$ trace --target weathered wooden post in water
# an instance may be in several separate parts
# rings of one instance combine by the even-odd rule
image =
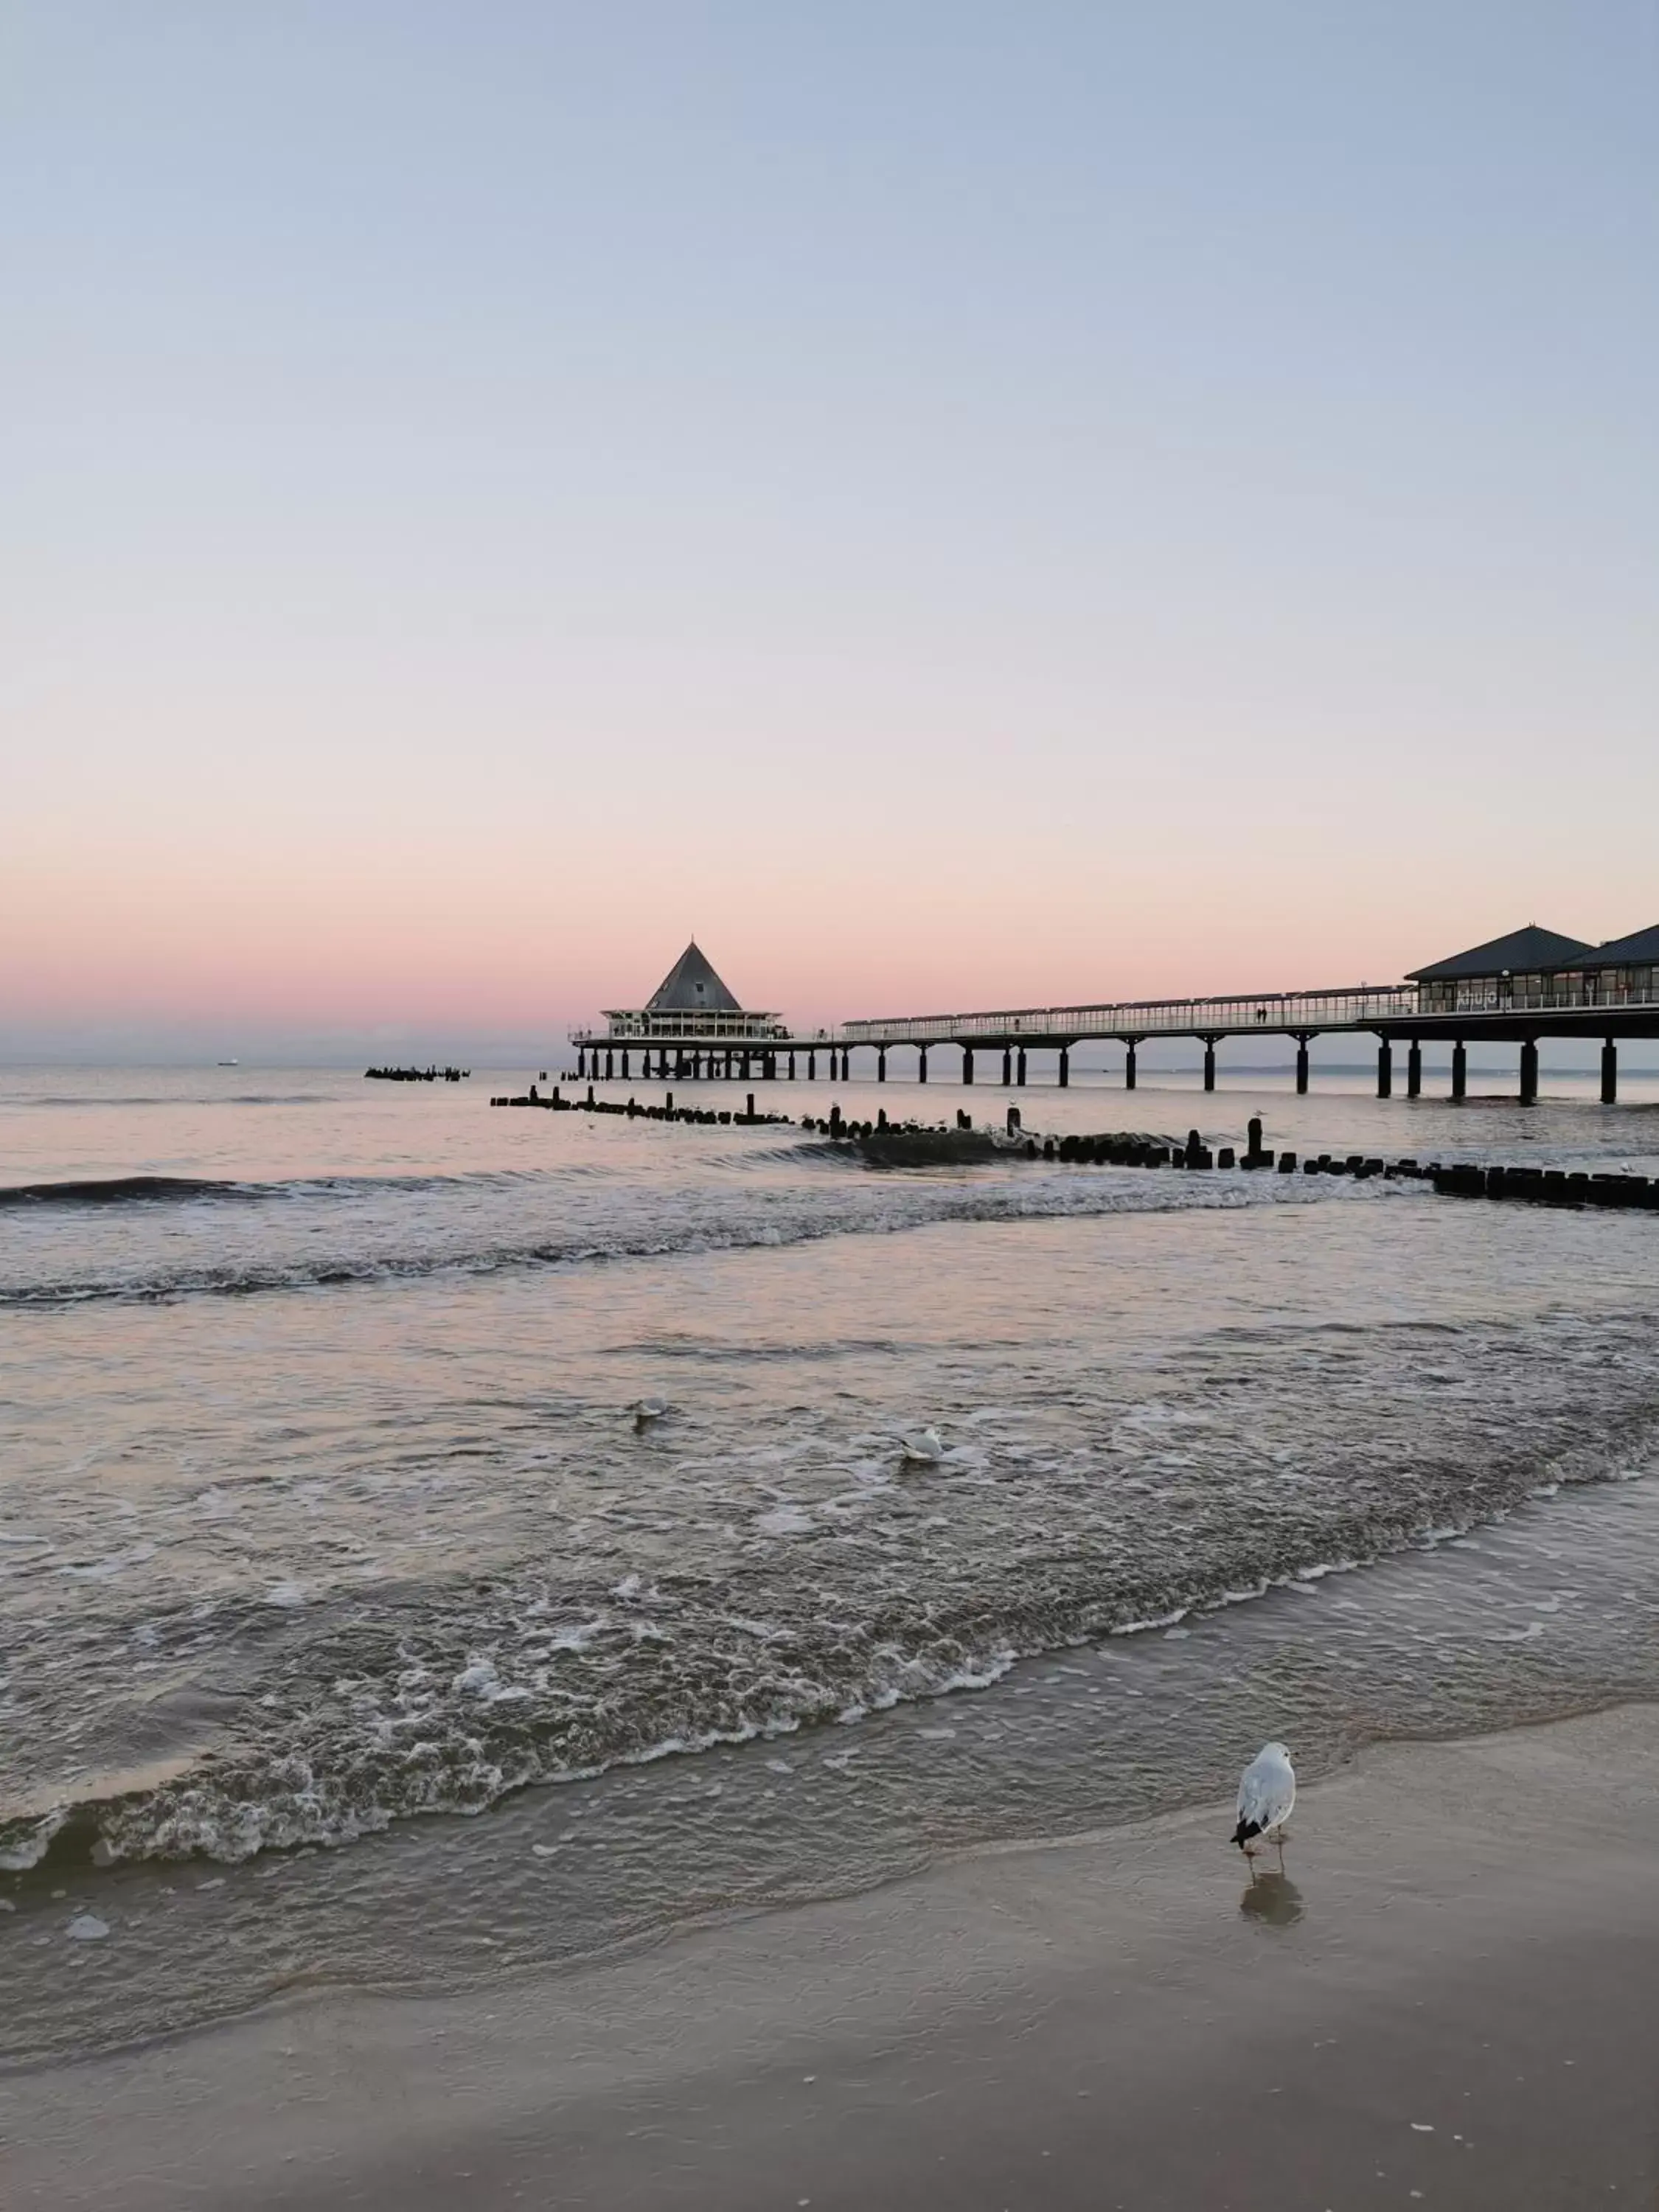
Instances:
[[[1381,1099],[1390,1098],[1392,1092],[1392,1048],[1390,1040],[1384,1036],[1379,1045],[1377,1068],[1377,1097]]]
[[[1604,1041],[1601,1058],[1601,1103],[1608,1105],[1615,1104],[1617,1098],[1618,1071],[1617,1048],[1615,1040],[1610,1036]]]
[[[1520,1056],[1519,1085],[1519,1101],[1523,1105],[1535,1104],[1538,1093],[1538,1050],[1536,1040],[1528,1039],[1522,1043]]]

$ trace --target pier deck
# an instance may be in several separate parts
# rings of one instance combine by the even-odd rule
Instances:
[[[1152,1039],[1193,1039],[1203,1043],[1205,1089],[1215,1088],[1217,1046],[1228,1038],[1283,1036],[1295,1040],[1297,1091],[1309,1088],[1310,1042],[1326,1033],[1371,1034],[1378,1040],[1377,1094],[1392,1095],[1394,1044],[1407,1044],[1407,1096],[1420,1095],[1424,1043],[1452,1045],[1451,1097],[1465,1096],[1468,1043],[1507,1040],[1520,1047],[1519,1094],[1523,1103],[1537,1097],[1539,1044],[1548,1038],[1600,1038],[1601,1100],[1615,1103],[1620,1040],[1659,1037],[1659,925],[1596,946],[1532,925],[1423,969],[1395,984],[851,1019],[835,1030],[794,1034],[777,1015],[744,1012],[693,945],[646,1010],[607,1014],[605,1027],[572,1030],[580,1074],[628,1077],[636,1055],[643,1075],[680,1079],[796,1076],[803,1055],[810,1080],[823,1054],[830,1079],[849,1079],[854,1050],[874,1051],[878,1081],[886,1081],[890,1051],[914,1048],[917,1080],[927,1082],[929,1049],[945,1046],[961,1051],[961,1082],[974,1083],[976,1051],[1001,1051],[1003,1085],[1024,1085],[1031,1052],[1054,1053],[1059,1085],[1069,1085],[1071,1051],[1083,1042],[1115,1042],[1125,1048],[1124,1085],[1135,1088],[1138,1046]],[[695,976],[696,1004],[678,987],[684,971]]]

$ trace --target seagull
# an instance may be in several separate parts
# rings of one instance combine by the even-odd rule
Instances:
[[[944,1457],[945,1447],[937,1431],[932,1425],[919,1431],[900,1431],[899,1439],[906,1462],[930,1464],[939,1462]]]
[[[632,1409],[635,1430],[642,1430],[650,1424],[662,1418],[667,1411],[666,1402],[659,1398],[646,1397],[635,1402]]]
[[[1273,1842],[1283,1856],[1284,1826],[1290,1817],[1295,1801],[1296,1780],[1287,1748],[1280,1742],[1270,1741],[1260,1751],[1243,1776],[1237,1802],[1238,1824],[1232,1839],[1249,1858],[1255,1858],[1252,1839],[1261,1837]]]

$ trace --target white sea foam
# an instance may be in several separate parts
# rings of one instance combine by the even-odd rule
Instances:
[[[65,1565],[58,1569],[58,1574],[69,1579],[94,1583],[109,1580],[134,1566],[143,1564],[155,1556],[156,1547],[153,1542],[143,1541],[88,1565]]]
[[[758,1534],[773,1536],[786,1536],[811,1533],[816,1525],[811,1511],[793,1503],[777,1506],[757,1516],[753,1524]]]

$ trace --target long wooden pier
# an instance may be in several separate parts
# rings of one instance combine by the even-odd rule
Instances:
[[[1085,1042],[1111,1042],[1124,1047],[1124,1087],[1136,1089],[1138,1047],[1151,1040],[1191,1039],[1203,1044],[1204,1089],[1216,1088],[1218,1048],[1230,1038],[1283,1036],[1295,1042],[1297,1091],[1309,1090],[1312,1041],[1324,1034],[1372,1034],[1377,1040],[1377,1095],[1393,1095],[1395,1046],[1406,1045],[1405,1095],[1420,1096],[1424,1043],[1451,1044],[1451,1098],[1467,1096],[1467,1044],[1499,1040],[1519,1046],[1519,1098],[1528,1104],[1538,1096],[1538,1045],[1547,1038],[1600,1038],[1602,1103],[1616,1101],[1620,1040],[1659,1037],[1659,925],[1596,946],[1532,925],[1421,969],[1396,984],[885,1017],[848,1021],[834,1030],[797,1034],[775,1015],[744,1013],[704,962],[702,971],[728,1002],[722,1007],[683,1005],[672,986],[689,962],[702,962],[694,945],[647,1010],[608,1015],[605,1027],[573,1030],[580,1076],[628,1079],[635,1057],[645,1079],[816,1078],[823,1057],[830,1080],[850,1080],[853,1052],[873,1052],[877,1080],[886,1081],[890,1053],[914,1048],[915,1079],[928,1081],[930,1050],[958,1050],[962,1083],[975,1083],[978,1054],[1000,1054],[1002,1086],[1024,1086],[1034,1054],[1053,1054],[1059,1087],[1069,1085],[1072,1051]]]
[[[1537,1044],[1547,1037],[1600,1037],[1603,1099],[1616,1099],[1618,1042],[1621,1038],[1659,1037],[1659,993],[1653,987],[1615,995],[1587,993],[1582,982],[1569,991],[1513,993],[1494,988],[1462,994],[1453,1005],[1435,1005],[1425,985],[1353,986],[1301,992],[1082,1005],[915,1017],[890,1017],[848,1022],[837,1033],[843,1048],[874,1049],[879,1077],[884,1075],[887,1054],[902,1045],[916,1048],[920,1079],[926,1081],[928,1048],[943,1045],[961,1050],[963,1082],[975,1080],[975,1053],[1001,1053],[1004,1085],[1024,1085],[1031,1054],[1054,1054],[1059,1085],[1069,1083],[1071,1050],[1084,1042],[1112,1042],[1125,1048],[1125,1088],[1136,1088],[1138,1046],[1152,1039],[1193,1039],[1204,1046],[1204,1087],[1215,1089],[1218,1046],[1237,1037],[1286,1036],[1296,1042],[1297,1089],[1309,1089],[1310,1045],[1326,1034],[1372,1034],[1378,1039],[1378,1095],[1392,1095],[1394,1046],[1407,1044],[1406,1095],[1420,1095],[1425,1042],[1452,1045],[1451,1097],[1466,1095],[1468,1042],[1511,1041],[1520,1047],[1520,1096],[1528,1102],[1537,1095]]]

